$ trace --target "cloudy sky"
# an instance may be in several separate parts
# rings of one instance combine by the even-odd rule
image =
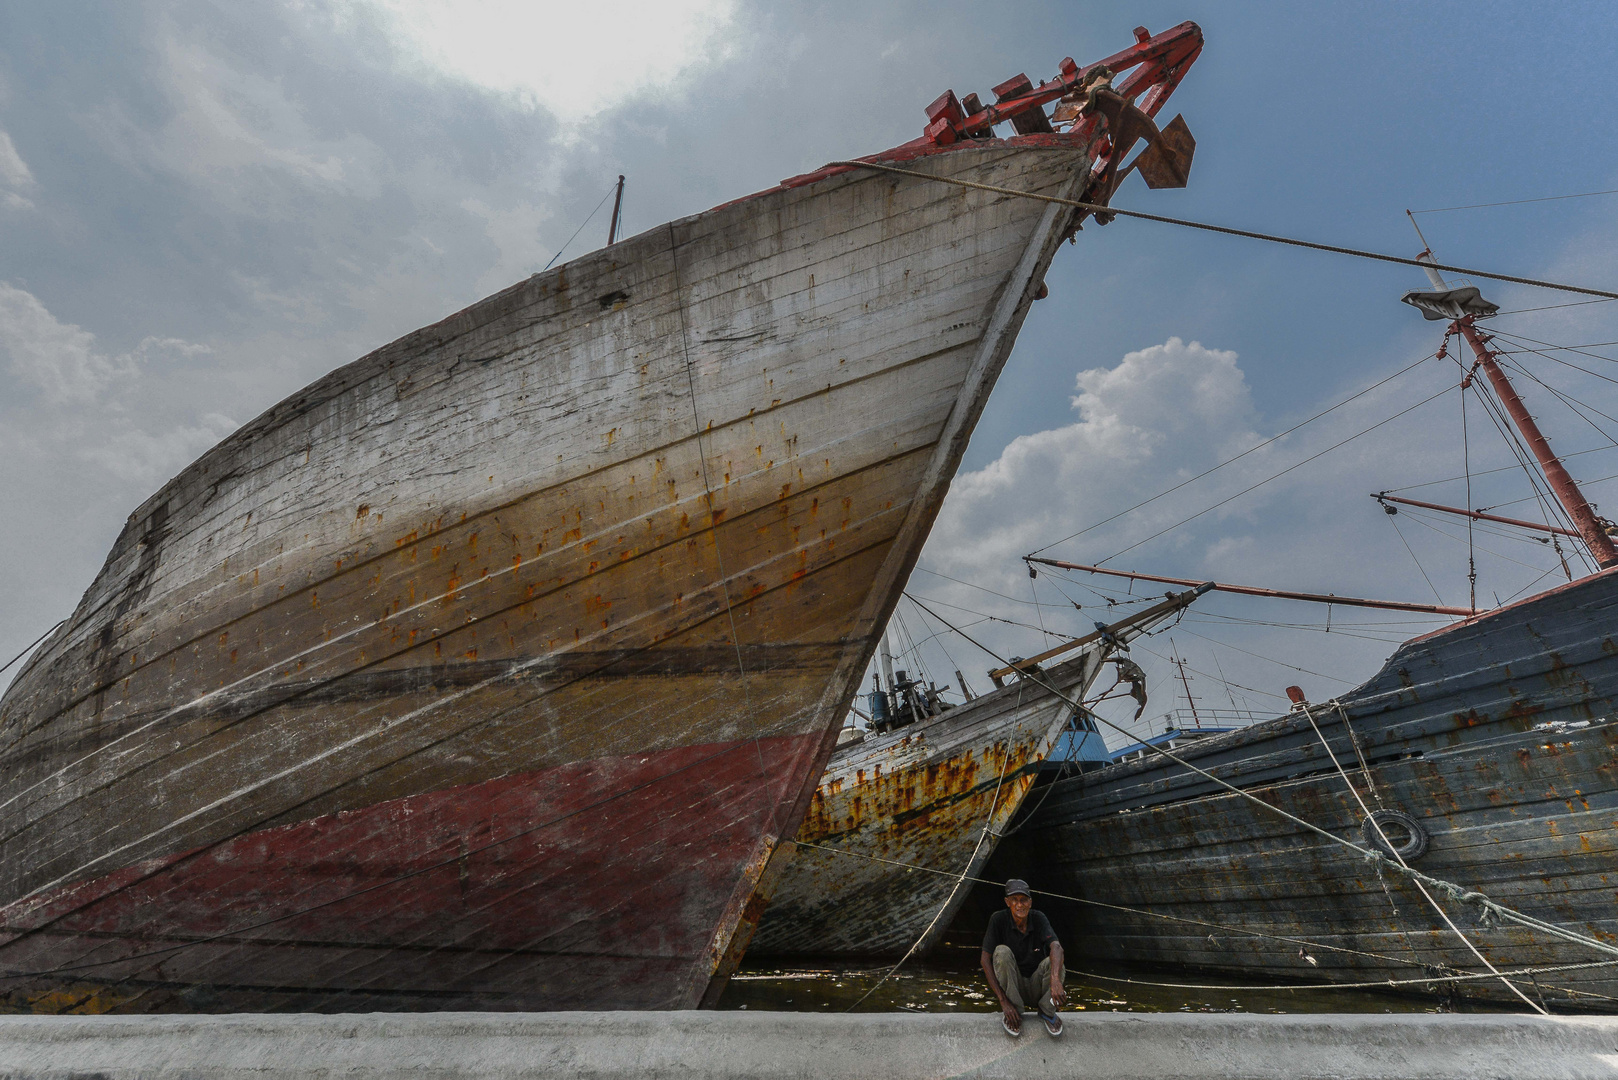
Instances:
[[[1047,78],[1067,54],[1083,62],[1128,45],[1132,26],[1200,22],[1208,48],[1174,99],[1199,141],[1189,189],[1167,193],[1126,186],[1116,204],[1410,255],[1420,248],[1403,212],[1618,189],[1618,145],[1605,135],[1618,93],[1609,72],[1618,26],[1607,5],[1082,3],[757,5],[711,0],[596,5],[412,0],[228,4],[119,2],[0,5],[0,545],[0,663],[72,610],[131,508],[207,447],[310,379],[543,267],[569,242],[621,172],[629,175],[625,225],[631,233],[742,195],[835,158],[875,151],[919,134],[923,106],[945,88],[981,91],[1019,71]],[[1422,280],[1395,268],[1121,220],[1064,248],[984,418],[911,590],[999,652],[1028,653],[1113,611],[1085,576],[1028,578],[1019,557],[1028,551],[1174,575],[1457,604],[1466,601],[1466,530],[1434,517],[1384,515],[1366,493],[1462,475],[1461,407],[1453,362],[1429,359],[1442,335],[1396,299]],[[1167,681],[1169,652],[1185,657],[1202,708],[1271,709],[1288,682],[1323,700],[1370,674],[1396,640],[1437,624],[1381,613],[1319,608],[1213,597],[1175,631],[1136,649],[1153,676],[1153,715],[1183,705]],[[1524,393],[1581,480],[1618,474],[1616,368],[1618,311],[1598,304],[1520,312],[1495,320],[1519,342]],[[1608,288],[1618,284],[1618,194],[1419,215],[1445,261]],[[1558,581],[1561,561],[1546,545],[1493,531],[1474,535],[1482,604]],[[1476,399],[1468,416],[1474,504],[1536,518],[1531,488],[1512,458]],[[904,627],[934,678],[959,666],[982,687],[987,658],[905,604]],[[1279,440],[1130,514],[1106,519],[1407,368],[1411,369]],[[1572,302],[1565,293],[1487,286],[1508,311]],[[562,253],[573,257],[604,241],[605,210]],[[1417,488],[1436,502],[1465,502],[1463,483]],[[1618,480],[1589,489],[1618,506]],[[1541,342],[1591,348],[1545,354]]]

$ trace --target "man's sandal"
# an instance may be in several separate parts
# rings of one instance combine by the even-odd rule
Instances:
[[[1059,1014],[1046,1015],[1042,1011],[1038,1014],[1047,1031],[1051,1037],[1060,1037],[1063,1031],[1063,1024]]]
[[[1014,1038],[1019,1037],[1021,1033],[1021,1027],[1013,1028],[1003,1011],[1000,1016],[1004,1031],[1010,1036]]]

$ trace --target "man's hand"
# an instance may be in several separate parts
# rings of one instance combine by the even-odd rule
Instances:
[[[1067,996],[1062,982],[1053,974],[1049,990],[1054,1007],[1060,1011],[1067,1003]]]
[[[1020,1031],[1021,1023],[1021,1012],[1008,1000],[1002,999],[1000,1003],[1006,1024],[1012,1031]]]

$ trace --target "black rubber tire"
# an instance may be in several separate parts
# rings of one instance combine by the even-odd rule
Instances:
[[[1382,809],[1375,811],[1362,823],[1362,835],[1369,845],[1390,857],[1396,856],[1408,863],[1420,858],[1429,849],[1430,837],[1423,825],[1413,817],[1400,811]],[[1389,826],[1407,833],[1409,838],[1396,848],[1385,841],[1377,826],[1389,831]]]

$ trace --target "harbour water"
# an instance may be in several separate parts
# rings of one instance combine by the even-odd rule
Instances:
[[[924,961],[911,959],[885,980],[893,963],[851,964],[845,961],[743,964],[718,1002],[719,1009],[814,1012],[880,1012],[896,1010],[923,1013],[994,1012],[998,1009],[983,980],[976,947],[945,945]],[[1507,1013],[1519,1010],[1453,995],[1390,993],[1348,989],[1276,989],[1270,984],[1229,975],[1159,969],[1071,959],[1068,979],[1069,1011],[1161,1013],[1175,1012],[1296,1014],[1301,1013]],[[1202,989],[1212,985],[1244,989]]]

